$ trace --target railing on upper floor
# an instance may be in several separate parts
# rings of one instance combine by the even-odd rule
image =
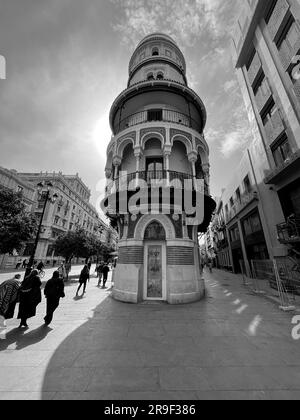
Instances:
[[[277,225],[277,229],[279,242],[286,244],[300,243],[300,215],[295,215],[293,216],[292,216],[284,223]]]
[[[171,186],[175,188],[184,188],[187,180],[193,181],[193,176],[190,174],[177,172],[175,171],[159,170],[157,171],[143,171],[137,172],[122,176],[108,183],[106,190],[107,194],[114,190],[114,191],[118,191],[123,190],[129,187],[137,187],[134,183],[136,181],[143,182],[147,184],[147,186],[151,186],[152,181],[162,181],[166,182],[166,187],[172,182]],[[204,180],[204,192],[207,196],[209,193],[209,189],[206,179],[197,177],[198,180]]]
[[[173,110],[165,109],[150,109],[152,110],[143,111],[133,114],[119,121],[119,123],[116,123],[117,134],[129,128],[134,127],[141,124],[157,122],[164,122],[176,124],[191,128],[195,130],[201,134],[202,130],[201,124],[196,121],[188,115]]]
[[[233,218],[239,214],[243,209],[253,201],[259,199],[258,193],[256,191],[252,191],[250,192],[246,192],[242,194],[240,198],[235,200],[233,206],[228,213],[226,217],[226,223],[230,222]]]

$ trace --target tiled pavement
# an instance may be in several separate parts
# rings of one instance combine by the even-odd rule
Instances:
[[[254,296],[242,286],[239,278],[227,273],[216,271],[212,275],[205,273],[208,291],[206,300],[192,305],[174,306],[163,304],[128,305],[113,301],[110,297],[110,291],[96,288],[96,279],[91,280],[85,298],[74,301],[76,283],[66,288],[66,297],[63,301],[50,328],[41,327],[45,308],[45,301],[39,307],[38,316],[30,321],[30,329],[24,333],[16,330],[17,320],[10,321],[6,340],[0,340],[0,399],[89,399],[148,400],[241,399],[300,399],[300,342],[292,339],[292,314],[281,313],[277,306],[261,297]]]

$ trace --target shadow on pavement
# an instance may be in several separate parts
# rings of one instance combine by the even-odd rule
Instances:
[[[47,336],[52,330],[52,329],[43,325],[36,329],[29,332],[30,333],[24,334],[27,330],[17,328],[12,330],[6,334],[6,339],[1,341],[0,342],[0,352],[5,350],[14,343],[16,346],[15,350],[20,350],[31,346],[44,340]]]

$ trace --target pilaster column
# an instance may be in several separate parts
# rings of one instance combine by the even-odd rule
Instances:
[[[164,168],[166,172],[167,185],[168,184],[170,183],[170,163],[171,147],[173,146],[169,145],[165,145],[163,150],[164,160]]]
[[[121,158],[117,156],[113,159],[114,173],[114,179],[115,181],[118,177],[119,171],[119,167],[121,166],[121,162],[122,162]]]
[[[196,166],[195,166],[198,159],[198,156],[196,152],[190,152],[188,156],[189,161],[191,164],[193,180],[195,190],[197,191],[198,187],[197,189],[196,171]]]
[[[141,147],[137,146],[139,147],[135,147],[134,152],[134,153],[136,160],[136,183],[138,186],[139,181],[140,165],[140,163],[142,155],[142,151]]]

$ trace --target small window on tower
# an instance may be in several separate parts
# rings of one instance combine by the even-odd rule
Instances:
[[[158,56],[159,54],[159,49],[156,47],[152,49],[152,56]]]

